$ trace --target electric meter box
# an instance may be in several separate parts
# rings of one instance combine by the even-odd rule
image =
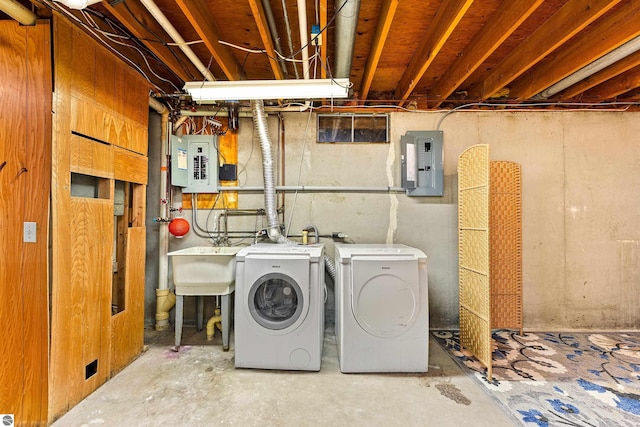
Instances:
[[[443,147],[443,131],[408,131],[401,139],[401,183],[408,196],[442,196],[444,192]]]
[[[217,135],[185,135],[180,137],[172,136],[171,141],[171,185],[183,188],[182,193],[218,193],[218,153],[216,145]]]

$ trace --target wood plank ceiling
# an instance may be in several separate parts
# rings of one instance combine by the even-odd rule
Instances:
[[[208,69],[210,79],[222,80],[303,78],[301,39],[311,39],[312,25],[321,29],[321,45],[308,45],[310,78],[348,77],[353,85],[351,105],[386,105],[426,109],[450,108],[477,102],[516,105],[537,103],[551,106],[609,106],[611,102],[634,103],[640,99],[640,0],[232,0],[119,0],[98,2],[81,11],[73,11],[48,0],[32,0],[39,14],[47,8],[57,9],[122,54],[150,80],[157,95],[169,100],[185,102],[181,89],[185,81],[204,80],[202,68]],[[173,36],[149,11],[154,6],[162,12],[180,38]],[[298,4],[305,5],[306,31],[301,38]],[[180,43],[192,50],[191,58],[181,50]],[[615,57],[602,66],[603,57]]]

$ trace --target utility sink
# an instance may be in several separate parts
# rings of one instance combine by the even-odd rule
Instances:
[[[236,254],[242,247],[219,247],[199,246],[179,250],[168,253],[170,258],[173,272],[173,280],[176,295],[226,295],[234,291],[235,276]]]

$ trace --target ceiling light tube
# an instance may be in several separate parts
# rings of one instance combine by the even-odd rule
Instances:
[[[186,82],[184,88],[191,96],[193,101],[200,103],[211,103],[217,101],[243,100],[300,99],[347,98],[351,84],[347,78],[340,79],[281,80],[254,80],[232,81],[198,82]]]
[[[637,51],[640,50],[640,36],[629,41],[573,73],[536,95],[533,99],[547,99],[579,82],[604,69]]]

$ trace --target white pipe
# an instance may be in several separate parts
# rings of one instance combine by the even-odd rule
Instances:
[[[635,52],[640,50],[640,37],[636,37],[607,54],[592,62],[546,89],[534,97],[536,99],[546,99],[566,89],[583,80],[617,62]]]
[[[310,69],[308,49],[308,32],[306,10],[306,4],[305,0],[297,0],[298,13],[299,21],[300,37],[301,43],[303,66],[303,79],[310,79]]]
[[[141,0],[141,2],[169,35],[202,74],[206,80],[215,81],[215,77],[210,73],[207,67],[200,60],[186,43],[185,41],[163,13],[152,0]]]
[[[34,26],[36,23],[36,15],[28,9],[21,4],[14,0],[0,0],[0,10],[8,15],[17,21],[21,24],[27,26]]]
[[[350,192],[357,193],[388,193],[392,192],[405,193],[406,189],[399,187],[387,187],[343,186],[315,186],[304,185],[300,186],[276,186],[275,191],[298,192],[325,192],[346,193]],[[241,187],[235,186],[219,186],[217,190],[222,191],[249,192],[260,192],[264,191],[264,187],[254,186],[245,186]]]
[[[175,296],[168,288],[168,255],[169,239],[168,222],[164,221],[168,218],[168,207],[169,201],[167,200],[168,186],[167,173],[168,163],[167,159],[170,131],[170,124],[168,119],[169,113],[169,109],[163,104],[154,98],[149,97],[149,106],[161,115],[162,119],[161,124],[161,148],[160,171],[160,189],[159,226],[158,274],[158,287],[156,290],[157,301],[156,308],[156,321],[155,330],[160,331],[167,330],[169,325],[169,311],[175,303]]]

